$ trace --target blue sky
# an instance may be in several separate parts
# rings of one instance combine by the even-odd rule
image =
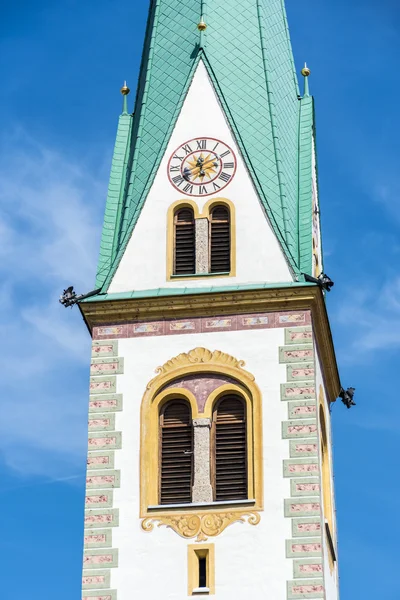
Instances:
[[[57,600],[79,598],[83,511],[89,338],[77,310],[63,310],[56,302],[61,289],[72,281],[79,292],[92,288],[113,143],[121,101],[119,89],[125,77],[133,90],[136,83],[148,2],[98,0],[20,1],[3,6],[0,22],[0,333],[2,345],[2,418],[0,422],[0,501],[6,516],[2,523],[2,596],[4,600],[47,599],[57,591]],[[297,69],[306,60],[311,68],[310,87],[316,99],[320,186],[326,271],[336,283],[328,301],[342,382],[356,387],[357,407],[348,412],[339,402],[333,409],[336,484],[342,600],[353,598],[398,600],[397,580],[398,498],[400,491],[398,460],[400,410],[396,392],[400,344],[400,182],[399,174],[398,59],[400,52],[400,8],[396,0],[334,0],[286,0]]]

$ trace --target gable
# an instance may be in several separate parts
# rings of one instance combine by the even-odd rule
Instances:
[[[232,149],[236,157],[237,166],[235,175],[224,189],[204,198],[195,197],[200,215],[211,197],[223,197],[234,205],[236,229],[233,239],[236,251],[236,275],[228,278],[212,277],[212,285],[219,285],[267,282],[285,282],[293,279],[283,252],[266,215],[235,139],[232,134],[204,64],[200,61],[163,157],[135,227],[109,287],[109,293],[164,287],[187,287],[187,280],[167,281],[167,220],[170,206],[178,201],[188,199],[183,192],[172,185],[168,177],[168,165],[172,154],[186,141],[198,138],[214,138],[221,141]],[[190,287],[205,287],[207,278],[190,279]]]

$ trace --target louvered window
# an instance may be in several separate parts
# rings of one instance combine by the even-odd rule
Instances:
[[[175,214],[174,224],[175,228],[175,242],[174,265],[174,275],[195,274],[195,223],[193,209],[184,207]]]
[[[230,224],[230,214],[229,210],[226,206],[220,205],[212,209],[210,221],[210,273],[229,273],[231,269],[231,263],[230,259],[231,253]]]
[[[213,457],[214,501],[240,500],[247,499],[247,444],[246,421],[246,404],[238,395],[230,394],[221,399],[216,406],[213,416]]]
[[[170,504],[191,503],[192,493],[193,441],[191,411],[188,403],[181,400],[170,400],[161,411],[160,419],[160,504]]]

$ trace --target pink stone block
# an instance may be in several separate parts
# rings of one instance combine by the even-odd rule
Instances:
[[[86,515],[84,520],[86,525],[87,524],[91,524],[104,523],[109,524],[113,522],[113,518],[114,518],[112,514],[101,514],[99,515]]]
[[[296,484],[296,491],[301,492],[312,492],[319,491],[320,487],[318,483],[300,483]]]
[[[285,392],[285,396],[288,397],[306,395],[314,395],[315,393],[315,388],[313,387],[289,387],[291,388],[286,388]]]
[[[320,593],[322,594],[324,593],[324,589],[323,585],[297,585],[292,587],[292,594],[296,594]]]
[[[88,424],[89,430],[95,428],[95,429],[101,427],[108,427],[110,424],[110,420],[109,418],[107,419],[89,419]]]
[[[93,575],[89,576],[83,576],[82,579],[82,585],[103,584],[105,583],[105,576],[103,575]],[[93,600],[92,596],[90,600]]]
[[[299,453],[313,453],[317,452],[317,444],[296,444],[295,447],[295,451]]]
[[[313,574],[318,573],[316,574],[322,573],[323,569],[322,564],[302,564],[304,565],[300,565],[299,571],[302,573],[307,574]]]
[[[83,562],[84,566],[93,565],[105,564],[109,564],[113,562],[113,555],[111,554],[105,554],[103,555],[85,555],[84,558]]]
[[[312,339],[312,332],[310,331],[307,331],[303,332],[292,332],[290,335],[290,340],[293,341],[299,341],[308,340]]]
[[[84,538],[84,542],[85,544],[96,543],[105,543],[106,541],[106,535],[104,534],[101,534],[97,535],[85,535]]]
[[[108,499],[108,496],[103,494],[104,495],[96,495],[86,496],[85,500],[85,504],[96,504],[101,505],[107,503]]]
[[[106,390],[111,389],[112,385],[112,381],[92,381],[94,382],[90,382],[90,391]]]
[[[295,434],[305,434],[315,433],[317,430],[317,425],[315,424],[312,424],[308,425],[296,425],[288,426],[288,433]]]
[[[292,377],[295,378],[302,379],[306,379],[313,378],[316,371],[312,368],[299,368],[297,369],[293,369],[292,372]]]
[[[87,465],[88,467],[96,465],[108,465],[109,463],[109,456],[95,456],[93,457],[89,457],[87,460]]]
[[[284,354],[286,358],[290,358],[301,359],[307,358],[312,359],[313,357],[313,350],[311,349],[306,349],[302,350],[290,350],[284,351]]]
[[[105,437],[103,438],[91,438],[88,440],[88,444],[89,448],[95,447],[98,448],[106,447],[111,446],[115,446],[116,444],[116,438],[114,437]]]
[[[293,553],[301,553],[316,552],[320,552],[321,550],[321,543],[295,543],[297,544],[292,544],[291,548]]]
[[[93,475],[91,475],[86,478],[86,481],[87,485],[99,486],[100,487],[104,484],[113,484],[115,481],[115,476],[113,475],[101,475],[97,476]]]
[[[313,533],[320,532],[321,530],[321,525],[318,521],[314,523],[303,523],[297,524],[297,531],[303,533]]]
[[[95,354],[100,354],[98,355],[105,354],[109,354],[113,352],[113,346],[111,345],[94,345],[92,349]]]
[[[294,465],[289,465],[289,472],[292,473],[309,473],[318,472],[318,464],[292,464]]]
[[[302,512],[315,512],[320,510],[320,505],[319,503],[315,503],[309,502],[311,503],[294,503],[290,505],[290,512],[294,514],[297,513]]]
[[[118,368],[118,362],[115,362],[111,363],[91,363],[90,367],[92,375],[93,374],[98,374],[111,372],[115,372]]]
[[[106,595],[92,596],[82,596],[82,600],[112,600],[112,599],[111,595],[107,594]]]
[[[102,409],[109,408],[116,408],[117,406],[117,400],[98,400],[94,401],[90,401],[89,404],[89,408],[104,408]]]
[[[298,406],[300,407],[295,407],[293,410],[293,414],[298,415],[304,415],[315,414],[316,412],[316,406]]]

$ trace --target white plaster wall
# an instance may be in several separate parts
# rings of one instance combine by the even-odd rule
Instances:
[[[316,386],[318,413],[318,422],[319,420],[319,397],[320,385],[324,391],[324,407],[329,450],[330,454],[330,463],[332,468],[331,473],[331,488],[334,493],[333,464],[331,422],[330,415],[320,361],[316,352]],[[337,562],[331,574],[328,556],[329,551],[325,531],[323,529],[323,556],[324,572],[326,595],[326,600],[337,600],[339,595],[338,582],[338,573]],[[332,535],[335,541],[337,537],[335,511],[335,500],[333,496],[332,502],[333,518],[333,529]],[[321,484],[321,501],[322,513],[324,508],[323,499],[324,488]],[[325,522],[324,514],[323,518]]]
[[[264,509],[261,513],[261,521],[256,527],[243,522],[230,525],[221,535],[209,538],[207,543],[215,543],[216,595],[219,600],[237,600],[260,599],[286,600],[286,581],[292,579],[292,559],[286,559],[285,540],[291,538],[291,520],[284,517],[284,498],[290,497],[290,481],[282,476],[282,460],[290,457],[287,440],[282,440],[281,423],[287,419],[287,403],[280,400],[280,384],[286,381],[286,366],[278,363],[278,347],[284,344],[284,328],[268,330],[225,332],[119,340],[119,355],[125,357],[124,375],[117,376],[117,392],[124,395],[124,411],[117,414],[116,429],[122,431],[122,450],[117,452],[115,468],[121,469],[121,488],[114,491],[114,506],[120,508],[120,526],[113,530],[113,547],[119,549],[119,569],[111,569],[111,587],[118,590],[118,600],[130,600],[135,596],[152,600],[169,599],[180,600],[187,597],[187,546],[195,540],[185,540],[169,528],[156,526],[152,532],[145,532],[140,528],[139,509],[139,466],[140,404],[146,385],[155,375],[154,369],[172,357],[201,345],[211,350],[219,349],[245,361],[245,368],[254,375],[263,397]]]
[[[279,244],[269,224],[247,171],[203,63],[200,62],[165,154],[134,231],[109,289],[110,293],[162,287],[202,287],[210,285],[228,285],[238,283],[285,282],[293,279]],[[169,206],[178,200],[185,198],[183,193],[176,190],[170,183],[167,176],[167,165],[172,152],[184,142],[197,137],[214,137],[227,143],[234,151],[238,159],[237,171],[233,180],[225,189],[211,196],[196,199],[201,212],[207,200],[216,197],[224,197],[232,201],[236,209],[237,276],[230,278],[206,278],[166,281],[167,213]]]

